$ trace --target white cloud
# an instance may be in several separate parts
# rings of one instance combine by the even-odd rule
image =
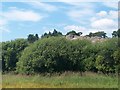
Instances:
[[[88,30],[91,32],[95,32],[99,30],[99,31],[103,31],[107,33],[108,35],[109,36],[110,36],[112,32],[117,30],[118,26],[118,12],[115,10],[112,10],[108,11],[101,11],[95,14],[94,17],[93,17],[90,19],[91,23],[90,27],[92,27]]]
[[[92,3],[88,2],[67,2],[67,1],[64,3],[71,5],[71,9],[70,7],[69,9],[66,13],[70,18],[72,20],[79,22],[80,24],[84,24],[88,23],[90,16],[91,18],[94,14],[95,16],[95,13],[96,5]]]
[[[64,29],[66,32],[67,33],[69,31],[73,30],[77,32],[82,32],[83,34],[81,35],[87,35],[91,32],[93,32],[93,33],[98,31],[98,29],[89,28],[81,26],[73,25],[67,25],[69,26],[65,26]]]
[[[57,0],[55,1],[62,2],[119,2],[119,0]],[[50,1],[48,0],[46,0],[48,1]],[[53,0],[50,0],[51,1]]]
[[[101,11],[98,13],[96,14],[101,17],[105,17],[107,14],[107,12],[105,11]]]
[[[10,33],[11,31],[4,26],[0,27],[0,33]]]
[[[93,11],[88,9],[84,9],[82,10],[72,10],[69,12],[68,13],[69,16],[77,19],[78,18],[84,17],[85,16],[89,14],[87,13],[92,14],[93,12]]]
[[[6,20],[0,18],[0,26],[2,26],[6,24],[7,23]]]
[[[18,8],[14,6],[13,6],[12,6],[7,9],[12,10],[14,10]]]
[[[72,6],[75,8],[80,8],[78,9],[83,8],[88,8],[86,9],[90,8],[88,9],[92,8],[91,9],[96,7],[94,6],[95,4],[88,2],[76,2],[73,0],[71,2],[63,0],[64,3]]]
[[[114,19],[117,20],[118,18],[118,11],[114,10],[109,10],[111,11],[106,12],[108,11],[101,11],[97,13],[95,14],[97,15],[93,15],[95,16],[90,19],[92,20],[100,19],[101,17],[101,19],[104,18]]]
[[[31,21],[35,22],[40,20],[44,17],[39,14],[35,12],[31,11],[27,11],[15,9],[12,10],[5,12],[3,12],[3,17],[7,19],[7,20],[18,21]]]
[[[102,11],[96,13],[95,10],[96,12],[95,8],[98,7],[93,4],[88,3],[91,5],[87,8],[83,7],[87,5],[80,6],[83,4],[81,3],[82,4],[78,3],[75,3],[67,2],[68,4],[73,5],[73,8],[67,12],[67,14],[70,18],[71,19],[75,21],[79,22],[80,25],[84,25],[81,27],[84,27],[83,34],[86,35],[84,34],[89,34],[89,32],[92,32],[103,31],[110,35],[113,32],[111,31],[117,30],[118,26],[117,19],[118,21],[118,15],[117,6],[115,2],[109,3],[108,2],[104,3],[105,6],[110,7],[114,9],[115,9],[117,10],[112,10],[112,9],[108,11],[104,10],[100,10]],[[77,31],[78,30],[78,26],[70,26],[65,28],[72,29],[73,29]]]
[[[91,23],[91,27],[93,28],[88,31],[93,32],[102,31],[106,32],[109,37],[111,37],[111,34],[114,30],[115,32],[118,28],[118,23],[112,19],[104,18],[103,19],[97,20]]]
[[[96,20],[96,21],[91,24],[92,27],[98,29],[103,29],[101,30],[110,29],[117,28],[117,22],[113,21],[115,20],[105,18],[105,19]]]
[[[44,32],[45,33],[53,32],[54,30],[54,28],[43,27],[42,29]]]
[[[109,17],[114,19],[118,19],[118,11],[112,11],[112,9],[109,13]]]
[[[5,19],[1,19],[0,17],[0,33],[4,33],[5,32],[9,33],[10,31],[7,27],[7,21]]]
[[[0,32],[4,33],[5,32],[9,33],[10,31],[8,28],[8,24],[12,21],[28,21],[35,22],[40,21],[43,17],[43,16],[33,11],[29,10],[30,11],[18,9],[15,7],[10,7],[8,11],[5,11],[0,14],[0,16],[3,18],[0,18]]]
[[[119,2],[119,0],[41,0],[38,1],[44,2]],[[9,2],[7,1],[12,2],[26,2],[33,1],[37,1],[39,0],[19,0],[20,1],[16,0],[0,0],[3,2]]]
[[[111,8],[118,9],[118,2],[103,2],[103,6],[104,5]]]
[[[58,8],[55,6],[45,3],[38,1],[35,1],[31,2],[23,2],[30,5],[37,9],[40,9],[45,10],[51,12],[52,11],[56,11]]]
[[[73,30],[77,32],[81,32],[86,30],[87,29],[81,26],[72,25],[68,25],[64,27],[64,30],[69,31]]]
[[[83,9],[79,10],[81,9],[77,9],[75,10],[71,10],[67,13],[68,15],[71,19],[80,23],[83,24],[88,23],[85,21],[88,21],[90,17],[94,15],[94,11],[91,9]]]
[[[110,11],[106,12],[108,11],[101,11],[98,13],[96,13],[96,15],[90,19],[92,28],[105,30],[106,29],[110,29],[108,30],[114,29],[118,27],[117,25],[118,25],[117,21],[118,17],[118,15],[117,11],[112,10]]]

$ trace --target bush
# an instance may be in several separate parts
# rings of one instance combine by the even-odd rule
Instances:
[[[116,69],[116,67],[118,63],[115,63],[119,61],[115,58],[115,53],[118,49],[118,43],[117,38],[111,38],[113,39],[109,39],[104,42],[99,43],[99,45],[100,49],[98,54],[97,55],[96,62],[96,66],[98,70],[103,72],[104,73],[115,73]]]
[[[2,43],[2,69],[3,73],[5,71],[11,71],[15,70],[16,66],[16,62],[18,62],[18,60],[21,55],[22,49],[23,51],[25,47],[26,48],[28,45],[27,41],[24,39],[17,39],[17,40],[5,42]]]
[[[46,38],[42,39],[37,42],[36,42],[29,47],[26,48],[22,54],[18,63],[17,64],[17,71],[20,73],[24,73],[29,74],[33,73],[52,72],[71,71],[84,71],[84,67],[83,60],[84,57],[82,53],[82,49],[90,42],[82,40],[71,41],[61,37],[52,37],[50,38]]]

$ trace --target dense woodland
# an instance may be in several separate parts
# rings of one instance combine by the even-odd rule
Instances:
[[[119,68],[120,68],[120,43],[119,45],[120,30],[116,31],[113,31],[112,36],[113,37],[106,40],[107,41],[93,43],[89,40],[85,39],[81,40],[77,39],[78,40],[69,40],[65,38],[65,36],[70,34],[80,36],[82,35],[82,31],[77,33],[75,31],[71,31],[64,35],[56,30],[52,31],[54,32],[44,33],[41,37],[41,38],[36,34],[29,34],[27,39],[18,39],[10,41],[2,42],[1,41],[0,45],[2,48],[2,69],[3,73],[7,72],[11,72],[11,71],[16,73],[25,74],[45,73],[61,72],[68,71],[82,72],[89,71],[98,73],[99,72],[106,74],[117,73]],[[105,32],[97,32],[95,33],[89,33],[91,34],[85,36],[92,37],[93,37],[97,36],[102,38],[106,38],[107,37]]]

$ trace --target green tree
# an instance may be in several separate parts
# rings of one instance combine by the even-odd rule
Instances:
[[[114,51],[113,55],[112,55],[115,61],[116,74],[117,73],[119,73],[120,75],[120,48],[118,48],[118,49]]]
[[[33,34],[29,34],[28,37],[29,44],[30,43],[32,43],[36,41],[36,39]]]
[[[22,49],[23,51],[25,47],[26,48],[28,46],[28,42],[26,40],[22,39],[18,39],[10,42],[3,42],[2,45],[2,64],[3,72],[6,71],[11,71],[15,70],[16,66],[16,62],[18,62],[18,60],[21,55]]]
[[[84,66],[85,66],[84,62],[83,61],[85,57],[85,55],[83,55],[82,49],[90,42],[83,40],[73,41],[73,42],[64,38],[60,37],[49,37],[51,38],[46,38],[39,40],[33,44],[31,45],[23,51],[22,56],[20,58],[19,62],[17,64],[17,71],[20,73],[24,73],[29,74],[33,73],[48,72],[55,72],[72,71],[77,71],[84,72],[85,70]]]
[[[86,36],[93,37],[97,36],[103,38],[107,37],[105,32],[103,31],[99,31],[94,33],[90,32],[89,35]]]
[[[103,56],[99,55],[96,57],[96,63],[95,61],[96,68],[100,71],[104,72],[105,71],[104,68],[105,68],[104,65],[104,60],[105,60]]]
[[[99,70],[103,72],[103,73],[107,73],[107,74],[111,73],[115,73],[116,69],[116,63],[117,59],[116,61],[113,55],[114,53],[118,48],[117,41],[117,39],[116,38],[112,38],[112,39],[107,40],[104,42],[100,43],[99,48],[100,46],[100,50],[98,54],[97,55],[96,62],[98,63],[99,62],[99,64],[96,65],[98,66],[96,66],[98,69]]]
[[[50,32],[49,33],[45,33],[40,37],[42,38],[46,38],[54,36],[56,37],[57,36],[62,36],[62,33],[57,31],[55,28],[53,32],[48,31]]]
[[[69,32],[65,35],[77,35],[77,33],[73,30]]]
[[[117,32],[119,39],[120,37],[120,29],[119,28]]]
[[[34,34],[29,34],[27,39],[29,43],[32,43],[38,40],[39,38],[38,34],[35,34],[35,37]]]
[[[91,43],[87,44],[87,46],[83,49],[84,57],[85,57],[84,60],[85,66],[85,70],[88,71],[97,72],[98,70],[95,65],[96,58],[100,50],[101,50],[99,46],[98,47],[98,43],[94,43],[94,45]]]
[[[35,34],[35,35],[36,40],[40,39],[39,38],[38,34]]]
[[[117,31],[113,31],[112,36],[113,37],[117,37],[118,35]]]
[[[81,32],[76,33],[80,36],[84,33]]]
[[[17,71],[21,73],[28,73],[26,74],[33,73],[46,72],[59,71],[60,71],[66,68],[63,67],[67,67],[63,65],[66,64],[63,62],[67,62],[66,58],[66,55],[61,56],[60,51],[62,51],[61,48],[66,54],[66,50],[64,50],[68,45],[65,44],[67,44],[65,39],[63,38],[58,38],[52,37],[50,38],[45,38],[40,40],[29,47],[24,50],[26,51],[24,51],[22,56],[21,56],[20,60],[17,64]],[[64,59],[65,57],[66,59]],[[26,53],[27,52],[29,53]]]
[[[58,32],[57,31],[55,28],[52,34],[54,36],[56,36]]]
[[[48,35],[52,36],[52,33],[49,31]]]

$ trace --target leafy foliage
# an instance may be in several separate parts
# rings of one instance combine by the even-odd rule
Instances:
[[[117,38],[113,38],[111,39],[110,39],[104,42],[100,43],[99,48],[100,46],[100,51],[99,52],[96,60],[97,66],[95,67],[98,67],[98,70],[103,72],[104,73],[115,73],[116,69],[116,67],[118,63],[115,62],[118,62],[116,58],[115,60],[114,54],[113,56],[114,52],[116,52],[118,48],[117,42],[118,44]]]
[[[103,38],[107,37],[105,32],[103,31],[99,31],[94,33],[90,32],[89,35],[86,36],[93,37],[97,36]]]
[[[73,40],[69,40],[63,37],[57,37],[62,35],[63,34],[59,32],[55,30],[51,33],[50,31],[48,34],[46,32],[44,35],[40,40],[37,33],[35,36],[30,34],[27,40],[23,39],[19,39],[12,41],[4,42],[0,43],[1,46],[2,44],[2,66],[3,72],[6,71],[17,71],[15,72],[26,74],[41,73],[50,72],[48,73],[57,72],[74,71],[85,72],[83,71],[101,72],[106,74],[113,73],[117,73],[118,69],[120,72],[120,54],[119,56],[120,50],[120,45],[119,40],[120,42],[119,33],[117,33],[118,37],[115,36],[111,38],[105,39],[104,41],[93,43],[89,40],[88,39],[84,39],[80,40],[80,39]],[[95,32],[97,33],[92,33],[88,35],[95,36],[106,37],[104,32]],[[68,34],[79,34],[71,30],[71,32],[68,32]],[[116,31],[119,32],[119,31],[120,30]]]
[[[103,42],[99,42],[94,44],[92,43],[88,40],[75,40],[71,41],[61,37],[53,37],[49,38],[45,38],[38,41],[26,48],[23,52],[18,63],[17,64],[17,72],[22,73],[31,74],[31,73],[54,72],[73,71],[81,71],[79,72],[90,71],[97,72],[99,71],[105,73],[115,73],[117,70],[119,60],[116,58],[118,57],[117,54],[118,53],[117,48],[118,50],[117,43],[117,38],[115,38],[109,39]]]
[[[39,38],[38,34],[35,34],[35,37],[33,34],[29,34],[27,39],[29,43],[32,43],[39,39]]]
[[[62,36],[62,33],[57,31],[55,28],[53,32],[45,33],[40,37],[43,38],[47,38],[53,36]]]
[[[28,46],[28,44],[26,40],[22,39],[18,39],[10,42],[9,41],[7,42],[3,42],[2,45],[2,67],[3,71],[8,71],[15,70],[16,66],[16,61],[17,63],[18,59],[21,55],[21,53],[24,49],[24,48]]]
[[[43,72],[51,72],[55,71],[59,72],[68,70],[77,71],[84,71],[84,68],[83,59],[85,55],[83,57],[82,50],[89,42],[89,41],[80,40],[76,41],[73,41],[73,42],[61,37],[60,38],[50,37],[52,38],[47,38],[40,40],[37,42],[31,45],[30,47],[26,48],[22,54],[23,54],[20,59],[18,63],[17,64],[17,68],[18,72],[25,73],[30,74],[28,73]]]
[[[73,30],[69,32],[65,35],[74,35],[81,36],[82,34],[82,32],[79,32],[77,33]]]
[[[118,32],[117,31],[113,31],[112,36],[113,37],[117,37],[118,36]]]

